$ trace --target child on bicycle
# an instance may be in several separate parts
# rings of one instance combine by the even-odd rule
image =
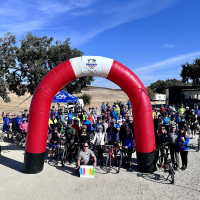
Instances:
[[[47,161],[50,159],[51,153],[54,160],[55,157],[55,151],[57,146],[61,140],[60,137],[60,132],[59,134],[58,129],[56,126],[52,131],[52,136],[50,140],[49,147],[49,149]]]

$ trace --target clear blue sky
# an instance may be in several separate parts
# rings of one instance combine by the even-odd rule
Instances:
[[[67,37],[71,38],[71,45],[84,52],[85,55],[103,56],[117,60],[132,70],[141,80],[145,86],[147,86],[159,79],[164,80],[174,78],[180,79],[181,65],[187,62],[192,63],[195,58],[200,58],[200,0],[27,0],[0,0],[0,37],[3,37],[6,32],[11,32],[17,35],[17,39],[21,39],[29,31],[36,35],[53,37],[57,40],[64,41]],[[115,84],[102,78],[96,77],[93,86],[117,88]]]

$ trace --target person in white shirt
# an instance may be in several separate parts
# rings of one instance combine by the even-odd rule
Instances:
[[[97,156],[97,160],[99,160],[100,164],[101,167],[103,163],[103,153],[102,146],[105,145],[105,132],[104,134],[102,125],[99,125],[98,128],[97,132],[95,132],[95,135],[92,141],[90,142],[93,143],[95,146],[96,144]]]

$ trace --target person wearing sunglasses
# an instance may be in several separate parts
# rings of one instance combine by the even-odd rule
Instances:
[[[80,150],[79,154],[78,152],[77,161],[77,170],[80,174],[80,166],[83,165],[94,165],[92,166],[96,167],[96,157],[92,150],[89,149],[88,143],[84,143],[83,150]]]

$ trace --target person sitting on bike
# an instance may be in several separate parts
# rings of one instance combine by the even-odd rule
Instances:
[[[112,145],[117,146],[117,136],[118,132],[117,128],[114,127],[114,122],[112,119],[110,122],[110,127],[107,128],[107,138],[106,140],[108,145]]]
[[[60,137],[60,132],[59,134],[58,129],[56,126],[53,131],[52,129],[52,137],[51,137],[49,145],[49,149],[47,161],[49,160],[52,153],[53,150],[53,160],[55,157],[55,151],[57,146],[61,140]]]
[[[4,116],[4,112],[2,113],[3,121],[3,129],[2,136],[1,137],[3,141],[4,139],[5,132],[7,132],[8,133],[10,129],[10,125],[11,121],[9,117],[10,116],[8,112],[6,115],[7,116]],[[8,135],[7,137],[9,137]]]
[[[87,130],[87,126],[86,125],[82,125],[82,127],[78,134],[79,143],[82,145],[83,144],[87,142],[88,144],[90,141],[90,135],[88,131]]]
[[[65,135],[66,141],[65,145],[67,146],[68,155],[69,157],[69,161],[71,164],[73,154],[74,142],[75,134],[75,130],[72,126],[72,120],[70,120],[69,122],[68,120],[67,128],[65,130]]]
[[[96,157],[94,153],[87,147],[89,147],[87,142],[85,142],[83,147],[84,149],[80,151],[79,152],[77,158],[77,170],[80,174],[80,166],[83,165],[92,165],[92,163],[95,168],[96,166]],[[91,160],[91,156],[92,158],[94,160]]]
[[[161,125],[159,138],[160,142],[161,147],[162,146],[166,143],[170,141],[169,140],[168,136],[167,131],[164,125],[162,127]],[[165,165],[164,167],[164,163],[168,162],[165,160],[164,159],[164,154],[167,153],[168,153],[168,147],[167,145],[165,146],[161,149],[160,148],[161,153],[160,151],[161,155],[161,168],[166,167]]]

